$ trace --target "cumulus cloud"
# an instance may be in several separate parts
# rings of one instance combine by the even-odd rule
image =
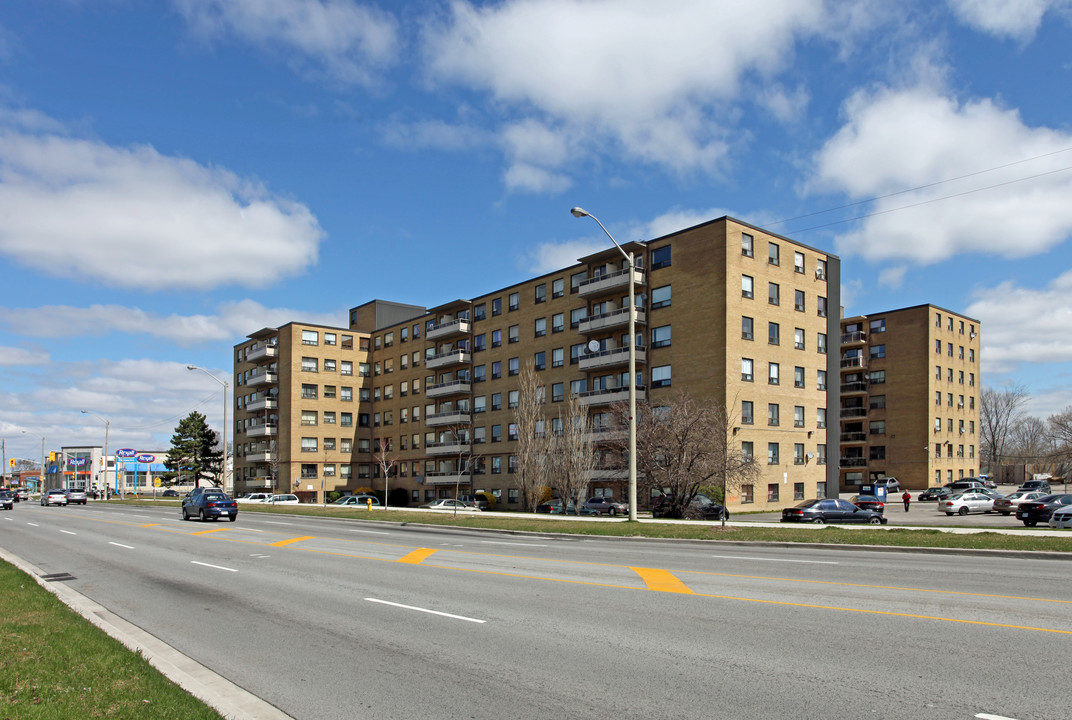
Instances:
[[[87,307],[53,306],[20,309],[0,308],[0,320],[11,332],[30,337],[75,337],[113,334],[143,335],[188,346],[205,343],[234,343],[256,329],[274,327],[295,320],[338,327],[346,320],[345,310],[330,314],[313,313],[287,308],[270,308],[249,300],[221,304],[216,315],[163,315],[144,311],[140,309],[115,305],[95,305]],[[3,351],[0,347],[0,364],[5,364]]]
[[[443,23],[428,23],[424,37],[430,76],[436,81],[461,84],[490,95],[500,107],[516,110],[549,130],[577,147],[624,152],[628,157],[679,172],[717,171],[728,152],[726,105],[740,94],[743,78],[770,78],[788,64],[798,40],[836,31],[822,0],[780,0],[750,5],[727,0],[688,0],[658,5],[644,0],[585,1],[577,0],[513,0],[484,7],[456,0]],[[785,114],[807,102],[805,92],[800,90],[771,92],[762,102]],[[535,160],[521,153],[508,157],[511,164],[538,165],[556,175],[569,157],[556,152]],[[502,130],[508,145],[516,124]],[[733,28],[713,39],[712,28]]]
[[[1004,37],[1023,42],[1031,41],[1041,24],[1043,16],[1050,10],[1068,10],[1072,5],[1068,0],[949,0],[950,6],[955,16],[963,23],[977,30],[999,37]]]
[[[32,350],[16,347],[0,346],[0,366],[11,366],[40,365],[47,364],[49,360],[49,353],[39,350]]]
[[[398,24],[392,16],[373,5],[364,5],[348,0],[174,0],[176,7],[198,36],[212,41],[232,36],[262,48],[286,48],[292,62],[315,65],[338,81],[366,85],[376,82],[378,73],[395,59],[399,50]]]
[[[988,99],[959,102],[929,87],[858,92],[845,104],[845,124],[816,155],[811,189],[842,192],[857,200],[881,197],[866,208],[870,215],[858,227],[836,238],[837,251],[844,256],[858,255],[872,261],[906,260],[922,264],[936,263],[962,253],[974,252],[1013,258],[1039,254],[1066,240],[1072,230],[1072,205],[1066,201],[1072,191],[1072,133],[1026,125],[1015,110],[1009,110]],[[1009,219],[1016,217],[1016,232],[1009,232]]]
[[[226,284],[265,285],[285,275],[297,274],[314,262],[323,233],[310,210],[298,202],[273,194],[261,185],[221,169],[202,166],[190,160],[166,156],[147,146],[120,148],[52,133],[32,134],[13,127],[0,127],[0,252],[30,268],[55,276],[134,289],[204,289]]]

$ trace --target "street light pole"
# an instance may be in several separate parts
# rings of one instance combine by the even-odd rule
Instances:
[[[109,442],[110,420],[109,420],[89,411],[83,409],[79,412],[83,414],[89,414],[104,422],[106,430],[105,438],[103,462],[103,488],[102,497],[107,498],[109,486],[108,484],[107,469]]]
[[[197,370],[207,375],[223,386],[223,429],[222,433],[223,453],[223,490],[228,491],[228,473],[227,450],[227,421],[228,391],[229,383],[218,378],[214,375],[201,367],[197,366],[187,365],[188,370]],[[234,492],[233,481],[229,492]]]
[[[636,408],[636,367],[635,298],[634,275],[635,269],[633,253],[624,251],[598,218],[579,207],[573,207],[570,213],[575,217],[590,217],[596,222],[628,262],[629,310],[629,376],[628,380],[629,394],[629,468],[628,473],[629,521],[637,521],[637,454],[636,439],[637,431]]]

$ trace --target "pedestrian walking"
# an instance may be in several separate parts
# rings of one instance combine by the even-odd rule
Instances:
[[[901,499],[902,499],[904,506],[905,512],[909,512],[911,497],[910,493],[906,490],[903,494]]]

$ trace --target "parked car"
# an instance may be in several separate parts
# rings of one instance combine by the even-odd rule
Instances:
[[[381,507],[381,503],[376,496],[364,494],[352,495],[341,498],[335,501],[332,505],[354,507],[364,509],[368,507],[370,500],[373,507]]]
[[[886,487],[887,494],[891,494],[895,492],[899,492],[901,488],[899,481],[896,477],[888,477],[884,478],[880,478],[870,483],[877,487]]]
[[[1055,510],[1052,514],[1048,522],[1051,527],[1058,528],[1072,528],[1072,505],[1068,506],[1064,506]]]
[[[491,504],[486,496],[480,492],[476,494],[466,495],[462,495],[459,499],[466,503],[474,506],[478,508],[482,511],[490,510]]]
[[[182,503],[182,520],[189,520],[196,516],[203,522],[209,519],[218,520],[222,518],[226,518],[233,522],[237,519],[238,509],[237,502],[221,490],[211,489],[186,496]]]
[[[687,519],[718,520],[729,518],[729,513],[727,509],[704,494],[698,493],[690,502],[688,506],[684,508],[682,518]],[[652,512],[653,518],[672,517],[670,510],[671,498],[666,495],[660,495],[654,502]]]
[[[954,495],[947,499],[939,502],[938,509],[950,516],[954,514],[965,515],[972,513],[989,513],[993,511],[995,499],[986,493],[971,491]]]
[[[1007,496],[996,499],[994,503],[994,510],[1001,513],[1002,515],[1007,516],[1015,512],[1018,506],[1024,502],[1034,500],[1043,497],[1045,493],[1038,491],[1016,491]]]
[[[67,504],[79,504],[86,505],[88,500],[86,493],[83,489],[74,488],[66,490],[67,498]]]
[[[267,503],[272,494],[270,493],[250,493],[240,498],[236,499],[236,502],[241,504],[254,503]]]
[[[295,505],[300,504],[299,498],[293,494],[272,494],[266,503],[277,505]]]
[[[179,493],[173,489],[165,489],[161,494],[162,497],[177,497]]]
[[[480,508],[468,504],[459,499],[451,499],[447,498],[428,503],[418,506],[423,509],[450,510],[456,510],[474,512],[479,512]]]
[[[870,495],[856,495],[849,499],[855,505],[861,508],[874,510],[880,513],[884,512],[885,503],[874,496]]]
[[[1040,491],[1048,494],[1052,492],[1050,484],[1047,480],[1027,480],[1017,489],[1024,491]]]
[[[4,490],[0,492],[0,510],[12,510],[15,502],[15,495],[11,491]]]
[[[591,497],[584,503],[584,507],[595,511],[599,514],[607,514],[613,516],[628,513],[628,505],[616,501],[611,497]]]
[[[831,498],[820,498],[803,501],[794,507],[782,509],[781,522],[842,523],[857,523],[886,524],[887,520],[883,514],[870,509],[861,508],[846,500]]]
[[[987,487],[980,481],[973,478],[967,478],[948,483],[944,486],[950,490],[953,496],[962,493],[979,489],[984,489]]]
[[[41,506],[60,505],[67,506],[67,496],[65,491],[61,488],[53,488],[47,490],[42,494],[40,502]]]
[[[1025,526],[1030,527],[1036,526],[1038,522],[1048,522],[1055,511],[1064,506],[1072,505],[1072,494],[1050,494],[1037,499],[1021,503],[1016,509],[1016,518],[1022,521]]]
[[[916,498],[917,501],[939,501],[951,497],[952,493],[949,488],[943,487],[931,487],[919,493]]]

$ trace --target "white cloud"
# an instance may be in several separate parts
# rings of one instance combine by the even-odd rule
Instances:
[[[49,362],[49,353],[38,350],[29,350],[24,348],[0,346],[0,366],[11,366],[44,365]]]
[[[874,214],[835,241],[842,256],[860,255],[872,261],[907,260],[929,265],[961,253],[975,252],[1008,257],[1024,257],[1041,253],[1066,240],[1072,230],[1072,205],[1066,201],[1072,191],[1072,172],[1064,171],[1072,162],[1072,133],[1026,126],[1016,111],[1003,109],[988,99],[960,103],[926,86],[908,89],[856,93],[845,105],[846,123],[817,154],[812,189],[842,192],[857,200],[893,194],[861,207]],[[1017,217],[1016,232],[1008,232],[1008,218]],[[952,182],[941,181],[971,175]],[[920,187],[909,194],[900,191]]]
[[[178,10],[199,36],[210,40],[232,35],[266,49],[286,48],[286,54],[293,62],[312,63],[323,68],[332,78],[345,83],[372,84],[376,79],[376,73],[394,60],[399,50],[397,22],[392,16],[372,5],[362,5],[350,0],[174,0]]]
[[[728,104],[740,95],[743,77],[765,81],[788,65],[798,39],[844,31],[843,24],[864,25],[852,14],[827,15],[823,0],[780,0],[746,5],[732,0],[686,0],[662,5],[643,0],[586,1],[576,0],[511,0],[486,7],[459,0],[452,3],[447,21],[427,25],[425,37],[430,76],[442,82],[463,84],[491,95],[499,106],[516,109],[568,139],[573,146],[619,153],[678,172],[717,171],[729,152],[726,125],[736,114]],[[764,102],[786,114],[806,101],[806,94],[798,90],[768,94]],[[567,160],[555,152],[539,161],[547,170],[557,171]],[[533,166],[533,158],[516,157],[510,161]],[[713,33],[719,27],[733,31]]]
[[[485,131],[473,125],[461,124],[452,124],[437,120],[430,120],[410,123],[395,121],[386,124],[382,131],[383,139],[391,146],[407,150],[418,150],[427,148],[454,151],[477,149],[496,140]]]
[[[1035,35],[1046,12],[1053,10],[1068,9],[1070,5],[1069,0],[949,0],[950,7],[960,21],[971,27],[998,37],[1006,37],[1022,42],[1030,41]]]
[[[134,308],[112,305],[95,305],[83,308],[67,306],[46,306],[22,309],[0,308],[0,319],[9,330],[20,335],[42,337],[79,337],[112,334],[145,335],[188,346],[203,343],[233,343],[262,327],[274,327],[299,319],[304,322],[338,326],[346,320],[345,309],[330,315],[286,308],[268,308],[254,301],[245,300],[221,304],[216,315],[161,315]],[[0,347],[0,364],[4,364],[3,351]]]
[[[879,274],[878,281],[880,286],[891,288],[899,288],[903,283],[904,278],[908,267],[902,266],[884,268]]]
[[[43,273],[87,282],[147,290],[186,288],[204,289],[227,284],[262,286],[284,276],[298,273],[316,261],[318,245],[323,235],[315,217],[303,204],[270,193],[258,183],[240,178],[224,170],[202,166],[190,160],[161,155],[151,147],[115,148],[102,143],[50,134],[30,134],[0,127],[0,252]]]
[[[604,235],[603,240],[593,239],[578,240],[559,243],[548,242],[537,245],[530,254],[526,269],[535,274],[540,274],[552,271],[575,264],[579,258],[586,256],[607,248],[609,244]]]

